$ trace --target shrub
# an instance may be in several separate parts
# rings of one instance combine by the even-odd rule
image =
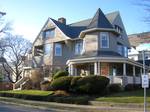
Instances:
[[[124,90],[127,91],[131,91],[141,89],[141,84],[129,84],[125,86]]]
[[[69,91],[70,83],[71,83],[72,77],[68,77],[64,76],[65,77],[60,77],[52,81],[50,85],[50,90],[64,90]]]
[[[53,77],[53,79],[56,79],[60,77],[68,76],[69,73],[66,71],[58,71]]]
[[[103,92],[108,84],[109,83],[109,79],[103,76],[85,76],[87,77],[83,77],[77,80],[76,85],[76,87],[74,87],[75,91],[78,92],[90,94],[100,93],[104,93]]]
[[[78,76],[74,76],[71,81],[70,90],[71,92],[75,92],[76,90],[77,85],[77,81],[81,78],[83,77]]]
[[[121,92],[122,91],[122,87],[121,84],[112,84],[108,85],[107,89],[108,87],[108,92],[111,93]]]

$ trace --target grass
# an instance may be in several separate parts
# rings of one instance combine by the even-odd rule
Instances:
[[[8,91],[0,91],[0,93],[8,93],[12,94],[10,93],[15,94],[22,94],[29,95],[33,95],[38,96],[36,95],[41,96],[47,96],[53,94],[53,91],[48,91],[34,90],[12,90]]]
[[[107,97],[102,97],[96,98],[96,101],[107,102],[122,103],[143,103],[143,97],[144,95],[143,90],[136,90],[138,91],[123,92],[118,93],[106,96]],[[150,89],[147,89],[147,102],[149,102],[150,104]]]

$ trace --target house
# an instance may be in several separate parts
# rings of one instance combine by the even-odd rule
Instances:
[[[108,14],[104,14],[99,8],[92,18],[91,18],[70,24],[66,24],[66,19],[62,17],[57,20],[48,17],[48,19],[43,27],[39,33],[33,44],[32,51],[32,68],[43,68],[44,72],[44,77],[48,77],[51,72],[60,69],[65,69],[68,67],[69,74],[73,76],[77,76],[79,75],[83,76],[92,75],[102,75],[110,78],[111,83],[119,83],[123,85],[131,84],[133,83],[140,84],[141,82],[142,68],[142,64],[132,60],[128,58],[128,49],[130,48],[130,44],[119,12],[113,12]]]

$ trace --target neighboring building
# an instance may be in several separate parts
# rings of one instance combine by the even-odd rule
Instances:
[[[128,50],[128,56],[129,58],[139,62],[142,63],[143,63],[143,57],[144,55],[144,59],[147,66],[150,66],[150,32],[143,32],[145,33],[140,33],[128,35],[129,41],[131,45],[131,46],[135,46],[134,47],[130,47],[132,48]],[[143,52],[144,50],[144,54],[143,56]]]
[[[94,17],[85,20],[70,24],[66,24],[66,18],[59,18],[58,21],[48,17],[48,19],[35,40],[33,44],[32,51],[32,68],[42,68],[47,71],[45,77],[49,77],[49,73],[57,69],[65,69],[68,67],[69,74],[75,76],[80,75],[84,76],[91,75],[102,75],[110,78],[111,83],[120,83],[124,85],[132,83],[137,83],[137,84],[141,83],[140,77],[142,73],[142,64],[139,63],[132,60],[128,59],[128,50],[130,46],[126,32],[119,12],[115,12],[111,13],[105,15],[99,8],[94,16]]]

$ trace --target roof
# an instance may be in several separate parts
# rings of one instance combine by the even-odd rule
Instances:
[[[74,23],[66,25],[58,21],[51,18],[50,18],[60,29],[65,35],[73,39],[75,38],[79,38],[78,37],[81,31],[88,29],[95,28],[113,28],[112,24],[115,19],[119,13],[117,12],[110,13],[106,15],[104,15],[104,14],[99,8],[93,18],[91,18],[84,20]]]
[[[100,8],[99,8],[96,13],[94,17],[93,17],[91,22],[90,23],[87,27],[88,29],[93,28],[113,28],[112,25],[108,20],[104,14],[101,10]]]

